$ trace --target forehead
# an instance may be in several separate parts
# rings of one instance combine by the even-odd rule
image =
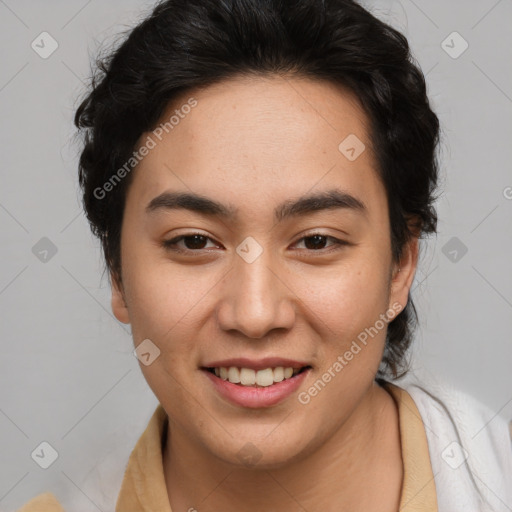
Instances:
[[[156,144],[137,166],[132,187],[139,200],[147,202],[166,189],[188,191],[204,196],[215,197],[221,202],[233,204],[242,199],[251,205],[268,197],[278,198],[303,196],[308,190],[341,188],[360,196],[384,195],[384,191],[375,171],[375,162],[369,139],[369,121],[355,95],[347,89],[329,82],[296,77],[269,76],[265,77],[238,77],[203,88],[188,91],[169,104],[154,131],[142,135],[141,142],[151,137]]]
[[[178,123],[172,127],[173,138],[176,143],[188,142],[190,148],[200,146],[211,149],[213,144],[220,148],[235,150],[241,155],[254,153],[264,147],[271,149],[277,147],[282,151],[292,150],[297,153],[297,142],[306,151],[311,152],[315,143],[322,151],[329,152],[338,149],[339,142],[349,135],[354,135],[368,143],[369,121],[355,94],[346,87],[323,80],[314,80],[310,78],[271,75],[267,76],[240,76],[180,95],[169,104],[158,124],[163,127],[173,116]],[[193,96],[198,105],[177,120],[177,114],[185,107],[188,99]]]

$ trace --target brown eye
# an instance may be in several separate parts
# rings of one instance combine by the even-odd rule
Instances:
[[[304,238],[306,248],[315,250],[318,249],[323,249],[328,237],[327,237],[320,235],[312,235],[314,236],[309,236]]]
[[[206,249],[205,245],[207,241],[212,239],[203,234],[197,233],[192,233],[190,234],[182,235],[171,240],[166,240],[162,242],[162,246],[166,249],[173,250],[177,252],[196,252]],[[185,247],[177,245],[182,241]]]
[[[163,240],[162,245],[165,249],[181,253],[190,253],[188,254],[199,253],[207,249],[206,244],[210,241],[215,242],[209,237],[200,233],[189,233],[170,240]],[[297,243],[304,241],[306,252],[320,252],[324,254],[341,248],[341,246],[350,245],[349,243],[331,236],[320,233],[314,233],[300,239]],[[326,247],[326,243],[330,240],[331,244]]]
[[[300,239],[297,243],[304,241],[305,248],[310,252],[317,252],[324,251],[327,240],[331,240],[333,242],[330,246],[334,250],[340,248],[340,246],[349,245],[348,242],[320,233],[314,233]],[[329,247],[327,248],[329,251]]]

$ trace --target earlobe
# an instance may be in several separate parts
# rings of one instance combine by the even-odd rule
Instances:
[[[129,314],[124,295],[123,287],[122,286],[115,277],[111,274],[112,291],[111,304],[112,310],[115,317],[122,323],[129,324],[130,322]]]

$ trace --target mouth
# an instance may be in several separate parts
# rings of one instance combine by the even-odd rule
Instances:
[[[308,378],[313,370],[313,366],[305,362],[276,356],[262,358],[257,360],[243,357],[204,362],[199,368],[205,377],[208,384],[218,396],[234,405],[244,408],[270,408],[286,401],[292,396],[307,382]]]
[[[244,387],[261,388],[270,387],[285,381],[293,379],[298,375],[312,368],[309,364],[304,366],[280,366],[263,368],[258,370],[251,368],[240,366],[226,366],[202,367],[201,369],[210,373],[222,380],[238,386]]]

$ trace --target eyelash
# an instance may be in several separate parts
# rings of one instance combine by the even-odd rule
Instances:
[[[173,247],[179,242],[186,238],[189,238],[195,236],[200,236],[207,240],[214,241],[213,239],[201,233],[188,233],[170,240],[164,240],[162,243],[163,248],[181,254],[190,254],[199,253],[208,249],[184,249]],[[299,239],[296,243],[300,242],[306,239],[315,237],[316,235],[333,241],[332,248],[312,250],[304,249],[304,250],[310,253],[318,253],[327,254],[339,250],[344,246],[351,245],[347,242],[326,234],[318,232],[319,233],[312,233]]]

